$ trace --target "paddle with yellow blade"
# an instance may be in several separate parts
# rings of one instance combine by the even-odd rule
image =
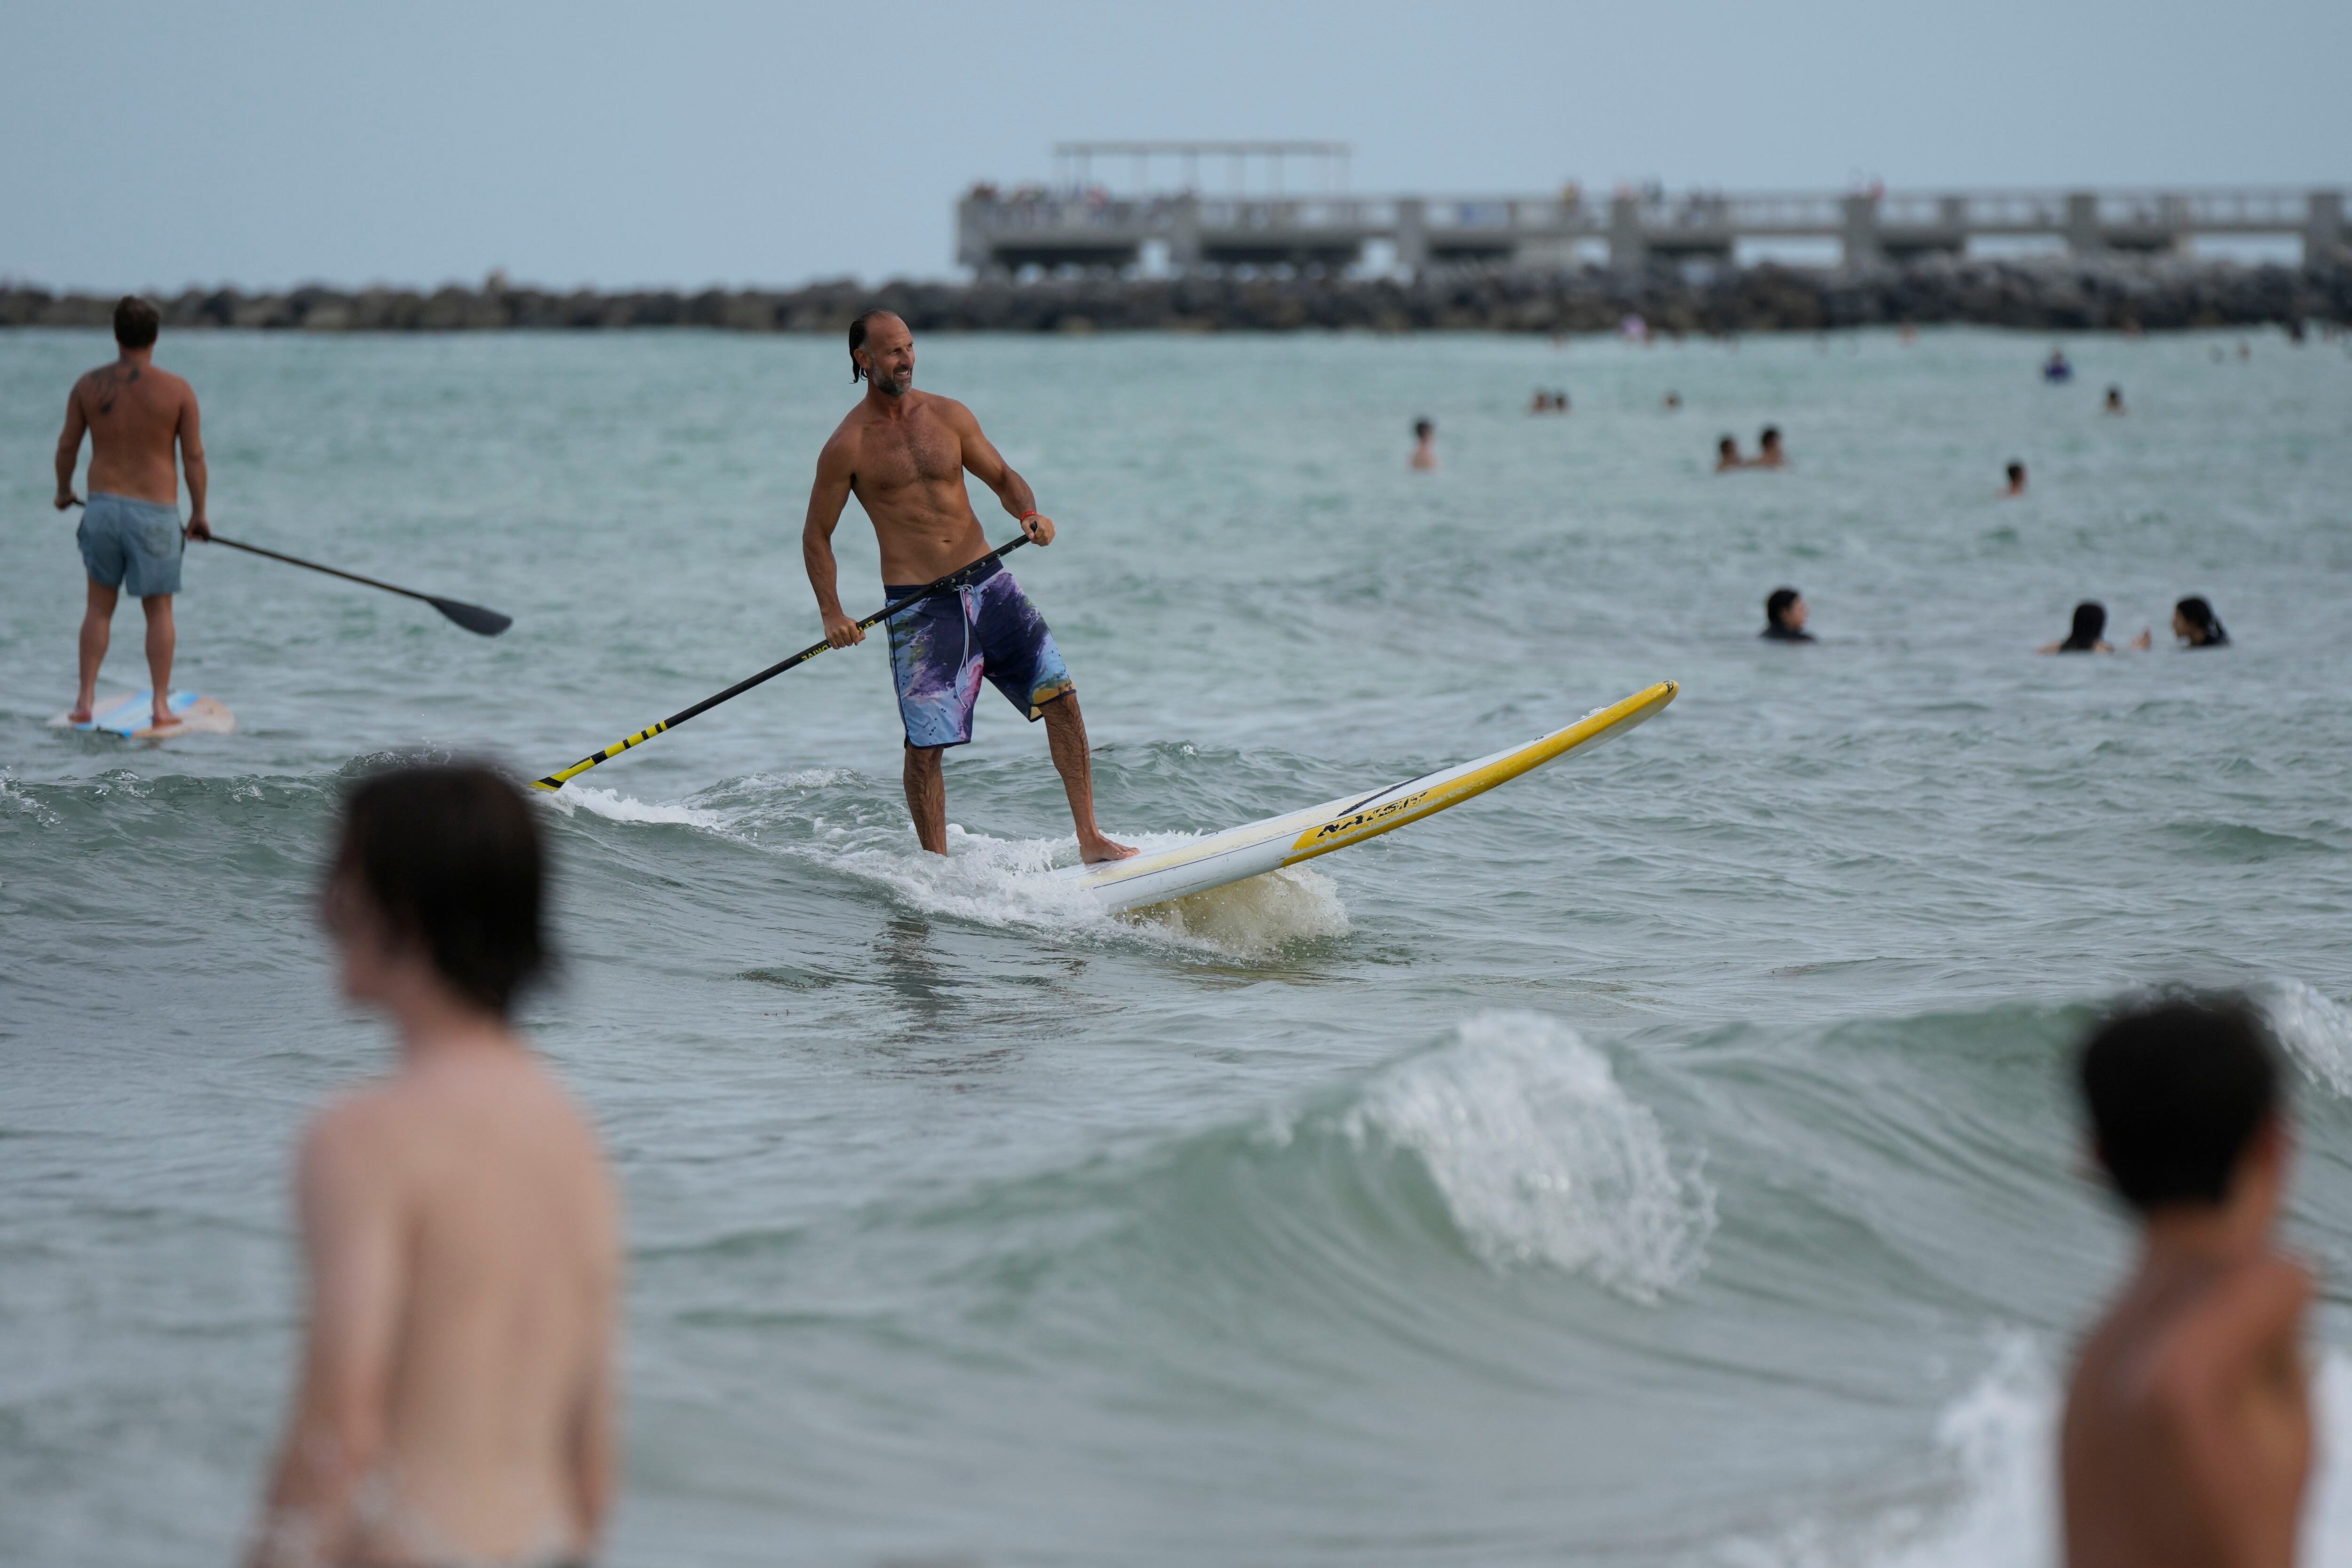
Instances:
[[[821,641],[775,664],[656,724],[549,776],[532,781],[532,787],[551,791],[594,767],[786,672],[828,650],[830,643]],[[882,608],[856,623],[861,630],[869,629],[938,592],[962,586],[980,570],[1030,541],[1025,533],[991,550],[986,556]]]

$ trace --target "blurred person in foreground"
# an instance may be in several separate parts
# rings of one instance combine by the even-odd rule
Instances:
[[[402,768],[368,779],[352,789],[321,901],[346,998],[388,1015],[399,1040],[394,1072],[327,1109],[309,1129],[299,1155],[296,1187],[309,1283],[307,1338],[288,1427],[250,1561],[257,1568],[316,1564],[584,1563],[597,1547],[616,1470],[614,1361],[619,1269],[617,1198],[597,1139],[583,1114],[508,1021],[517,992],[546,967],[544,843],[532,811],[511,783],[481,766]]]
[[[170,683],[176,645],[173,598],[180,591],[184,538],[211,538],[206,512],[208,471],[201,437],[199,403],[189,382],[152,362],[162,319],[157,307],[142,298],[126,295],[112,311],[118,359],[82,374],[71,391],[55,459],[57,509],[63,511],[78,503],[72,484],[85,434],[91,444],[88,502],[76,533],[87,576],[85,614],[79,636],[79,685],[68,721],[79,725],[91,719],[99,673],[110,642],[111,618],[124,590],[142,601],[154,727],[171,728],[184,722],[170,709]],[[178,511],[179,469],[184,468],[193,512],[184,529]]]
[[[2284,1568],[2294,1561],[2300,1510],[2313,1459],[2313,1432],[2301,1330],[2315,1289],[2309,1274],[2274,1242],[2290,1149],[2278,1056],[2261,1017],[2242,998],[2176,997],[2113,1015],[2094,1030],[2077,1067],[2096,1160],[2139,1228],[2140,1253],[2133,1271],[2081,1349],[2070,1379],[2061,1437],[2063,1533],[2068,1568]]]

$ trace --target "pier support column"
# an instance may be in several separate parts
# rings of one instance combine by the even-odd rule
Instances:
[[[2064,237],[2068,252],[2078,255],[2096,254],[2106,247],[2099,226],[2096,194],[2093,193],[2069,193],[2065,199],[2065,220]]]
[[[1396,204],[1394,246],[1396,266],[1417,277],[1425,270],[1428,260],[1428,246],[1425,202],[1420,198],[1401,198]]]
[[[1843,259],[1845,269],[1853,271],[1877,266],[1885,261],[1885,254],[1880,229],[1878,197],[1871,194],[1859,193],[1847,195],[1843,201]]]
[[[1181,276],[1198,273],[1202,265],[1201,218],[1197,193],[1188,191],[1175,200],[1171,216],[1169,260],[1171,268]]]
[[[1639,198],[1630,193],[1618,193],[1611,199],[1609,226],[1609,260],[1611,268],[1619,272],[1637,273],[1643,269],[1647,257],[1647,246],[1642,225]]]
[[[957,204],[957,226],[956,262],[980,274],[989,270],[992,258],[982,214],[995,204],[992,199],[973,193],[961,198]]]
[[[2304,246],[2304,266],[2309,270],[2336,261],[2347,238],[2344,217],[2344,195],[2340,190],[2316,190],[2308,193]]]

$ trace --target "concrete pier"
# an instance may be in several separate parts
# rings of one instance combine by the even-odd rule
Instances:
[[[1362,196],[1338,190],[1209,193],[1195,187],[1116,194],[1099,186],[1033,187],[1006,191],[982,184],[958,203],[956,262],[986,277],[1033,268],[1119,272],[1137,266],[1190,275],[1244,267],[1337,272],[1376,258],[1371,247],[1384,245],[1406,274],[1463,264],[1548,268],[1604,258],[1612,269],[1635,273],[1654,260],[1731,262],[1743,241],[1831,241],[1849,271],[1941,253],[1965,256],[1975,240],[2055,240],[2074,255],[2178,251],[2209,235],[2299,239],[2306,267],[2336,260],[2351,241],[2341,190],[2252,187],[2131,190],[1769,193],[1620,191],[1600,201],[1571,186],[1552,196]],[[1332,143],[1107,143],[1063,149],[1066,167],[1078,147],[1190,162],[1233,149],[1313,149],[1328,167],[1345,154]]]

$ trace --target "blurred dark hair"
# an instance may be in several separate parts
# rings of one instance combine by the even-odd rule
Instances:
[[[1772,591],[1766,601],[1768,622],[1775,626],[1781,624],[1786,612],[1801,597],[1800,591],[1792,587],[1783,586]]]
[[[1780,438],[1780,431],[1777,425],[1766,425],[1759,434],[1759,444],[1769,444],[1777,443]]]
[[[2024,464],[2021,461],[2012,460],[2006,466],[2006,476],[2013,483],[2024,477],[2026,472]]]
[[[2103,634],[2107,615],[2102,604],[2095,601],[2084,601],[2077,604],[2073,613],[2072,626],[2069,635],[2061,645],[2062,651],[2093,651]]]
[[[870,325],[877,318],[897,315],[887,308],[876,308],[863,312],[851,322],[848,329],[848,346],[853,366],[853,382],[865,378],[866,371],[857,362],[856,352],[866,343]]]
[[[160,331],[161,315],[157,307],[142,297],[127,295],[119,300],[113,310],[112,320],[114,335],[119,345],[130,349],[150,347],[156,341]]]
[[[2228,633],[2207,601],[2200,596],[2190,596],[2178,601],[2175,611],[2201,634],[2201,641],[2198,645],[2207,646],[2226,644],[2229,641]]]
[[[1413,426],[1413,433],[1417,439],[1425,439],[1433,434],[1433,422],[1424,417],[1416,420]]]
[[[2240,996],[2177,996],[2112,1014],[2096,1025],[2081,1049],[2076,1073],[2101,1161],[2125,1201],[2139,1211],[2181,1203],[2221,1204],[2250,1142],[2280,1108],[2284,1090],[2270,1030],[2254,1009]]]
[[[395,768],[362,779],[345,793],[341,837],[329,881],[366,897],[399,937],[419,943],[440,977],[463,997],[503,1019],[524,985],[545,971],[552,959],[543,926],[547,855],[536,815],[512,782],[485,765],[459,763]]]

